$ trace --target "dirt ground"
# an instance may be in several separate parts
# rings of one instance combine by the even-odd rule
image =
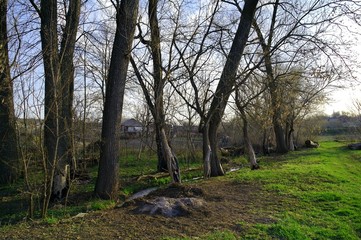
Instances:
[[[244,222],[255,223],[271,223],[277,221],[271,217],[272,213],[282,208],[282,201],[271,193],[261,190],[260,186],[216,178],[202,181],[198,183],[187,184],[180,187],[175,186],[158,190],[144,198],[149,200],[158,196],[173,197],[191,197],[200,198],[205,201],[205,205],[200,208],[195,209],[180,217],[166,217],[159,215],[138,214],[134,212],[139,200],[127,203],[110,210],[86,213],[72,218],[63,220],[55,224],[49,224],[42,222],[26,222],[15,229],[11,227],[4,230],[0,235],[0,239],[161,239],[167,237],[192,237],[201,236],[217,230],[229,230],[241,235],[244,230],[241,225],[236,223]]]

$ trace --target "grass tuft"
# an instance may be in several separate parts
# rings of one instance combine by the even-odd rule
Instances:
[[[116,204],[116,202],[111,200],[96,200],[90,203],[90,209],[94,211],[102,210],[106,210],[114,208]]]
[[[303,240],[310,239],[304,232],[302,225],[298,222],[291,218],[286,218],[280,222],[269,227],[267,231],[270,237],[278,239],[286,239]]]

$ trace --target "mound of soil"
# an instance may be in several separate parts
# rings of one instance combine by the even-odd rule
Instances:
[[[133,211],[136,213],[153,215],[158,214],[162,215],[166,217],[172,217],[185,216],[191,214],[192,211],[199,208],[204,207],[205,203],[204,199],[194,198],[176,198],[158,197],[154,199],[147,201],[137,201],[137,208]]]
[[[173,184],[165,188],[161,188],[154,191],[142,198],[134,199],[125,205],[128,206],[135,205],[134,213],[142,214],[157,215],[162,215],[166,217],[173,217],[184,216],[192,214],[192,212],[206,209],[206,203],[202,197],[205,195],[203,190],[199,188],[195,187],[186,186],[177,184]]]

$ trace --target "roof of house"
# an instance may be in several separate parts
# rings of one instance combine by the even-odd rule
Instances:
[[[121,124],[122,126],[131,127],[141,127],[143,126],[140,122],[133,118],[129,119],[124,119]]]

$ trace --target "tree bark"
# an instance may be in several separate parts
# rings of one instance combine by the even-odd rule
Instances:
[[[168,171],[171,177],[172,181],[172,183],[181,183],[181,178],[179,166],[177,157],[175,155],[172,150],[170,146],[164,129],[162,129],[161,132],[161,137],[162,145],[167,164]]]
[[[106,199],[117,199],[119,187],[119,160],[120,128],[123,105],[126,78],[135,30],[139,0],[122,0],[120,4],[118,3],[116,17],[117,21],[117,25],[112,54],[107,83],[105,105],[103,115],[101,153],[98,172],[98,176],[95,188],[95,194],[101,198]]]
[[[81,4],[81,0],[73,0],[69,2],[69,8],[66,17],[66,23],[62,37],[60,48],[60,60],[61,82],[62,91],[61,98],[61,118],[60,131],[62,135],[60,142],[61,148],[65,150],[64,162],[71,165],[73,173],[76,169],[76,165],[73,152],[74,152],[73,116],[74,81],[74,66],[73,62],[76,39],[79,22]]]
[[[217,155],[218,146],[217,135],[217,131],[222,119],[229,97],[233,90],[236,80],[236,76],[238,67],[245,48],[256,8],[259,0],[246,0],[237,31],[232,44],[231,49],[228,55],[213,99],[211,105],[208,116],[209,122],[209,140],[212,153],[211,162],[211,176],[218,176],[225,175]]]
[[[288,151],[288,149],[285,136],[285,132],[280,121],[279,113],[274,113],[273,120],[273,126],[275,135],[276,145],[276,152],[279,153],[287,153]]]
[[[293,135],[294,129],[291,129],[289,132],[289,138],[288,136],[289,142],[289,149],[290,151],[294,151],[295,150],[294,139]]]
[[[157,158],[158,156],[157,171],[160,172],[165,172],[168,170],[167,161],[164,156],[163,146],[162,141],[162,135],[161,130],[158,124],[155,124],[156,143],[157,147]]]
[[[145,86],[145,82],[133,58],[130,58],[130,61],[135,72],[135,74],[140,84],[148,106],[154,120],[153,126],[154,125],[156,141],[157,153],[158,160],[157,167],[157,172],[164,172],[168,170],[168,165],[164,150],[162,138],[162,129],[164,129],[165,123],[164,117],[163,100],[163,88],[154,93],[154,101],[153,103],[149,89]],[[154,84],[154,89],[159,88],[160,81],[163,81],[163,78],[159,79],[159,77],[153,76]],[[155,69],[155,65],[161,67],[159,62],[157,63],[153,60],[153,66]]]
[[[39,13],[41,18],[41,38],[45,77],[45,114],[44,137],[44,144],[47,156],[48,174],[50,183],[48,187],[52,187],[51,194],[51,199],[61,199],[65,196],[68,186],[67,180],[68,176],[68,168],[72,154],[72,107],[74,86],[74,72],[73,59],[77,30],[79,23],[81,0],[73,0],[69,2],[69,8],[67,9],[66,24],[63,33],[59,52],[58,47],[58,37],[57,24],[58,20],[57,5],[57,1],[53,0],[41,0]]]
[[[248,122],[246,114],[243,108],[239,108],[243,122],[243,135],[245,143],[245,148],[248,154],[249,162],[250,162],[250,166],[252,170],[259,169],[259,165],[258,165],[256,156],[248,133]]]
[[[0,3],[0,75],[0,183],[10,183],[17,179],[19,164],[19,155],[17,143],[16,127],[16,120],[14,111],[13,94],[13,88],[10,73],[10,68],[8,54],[7,20],[7,0],[2,0]]]
[[[60,148],[59,144],[60,136],[60,105],[59,101],[60,85],[59,57],[58,50],[57,17],[57,1],[53,0],[41,0],[41,10],[40,14],[41,20],[41,37],[43,61],[45,77],[45,82],[44,125],[44,146],[46,155],[47,167],[47,175],[49,178],[45,181],[49,181],[47,188],[48,193],[45,193],[44,201],[44,205],[47,205],[48,199],[52,195],[57,198],[61,198],[62,191],[66,186],[65,181],[61,181],[62,178],[59,177],[56,182],[59,182],[58,186],[53,186],[54,179],[52,178],[55,176],[54,172],[66,179],[64,170],[62,173],[61,169],[57,168],[59,162],[64,154],[65,150]],[[46,210],[44,210],[43,215],[45,214]]]
[[[156,136],[159,138],[157,142],[158,149],[158,171],[168,170],[171,174],[172,170],[167,168],[171,165],[165,161],[170,160],[172,156],[166,156],[167,150],[168,141],[169,140],[165,141],[166,136],[163,136],[163,133],[165,125],[163,95],[165,80],[162,75],[162,64],[160,44],[160,33],[158,19],[157,14],[158,4],[158,0],[149,0],[148,13],[151,32],[151,40],[150,44],[153,63],[153,67],[154,89],[155,89],[154,98],[155,103],[154,104],[154,119],[156,132]]]
[[[208,134],[209,134],[208,130],[208,126],[206,123],[205,127],[204,125],[202,131],[203,149],[203,169],[204,173],[203,174],[205,178],[209,178],[211,175],[211,158],[212,152],[209,140],[209,138]]]
[[[267,134],[267,130],[265,128],[263,131],[263,138],[262,143],[263,153],[264,155],[268,155],[270,154],[269,147],[269,142]]]
[[[210,125],[208,131],[209,142],[211,151],[210,158],[211,173],[210,174],[211,177],[222,176],[225,174],[220,161],[217,154],[218,150],[218,140],[217,135],[218,127],[220,123],[216,122],[217,123],[210,123]]]
[[[293,137],[294,131],[294,124],[295,114],[293,113],[288,115],[286,125],[286,130],[285,132],[287,133],[286,138],[286,140],[288,148],[289,151],[293,151],[295,150],[294,139],[294,135]]]
[[[153,63],[154,94],[153,116],[158,139],[157,143],[158,157],[158,170],[163,171],[167,169],[169,172],[173,182],[181,182],[180,176],[180,172],[177,159],[175,155],[171,149],[168,139],[165,133],[165,129],[166,123],[165,124],[164,104],[163,93],[166,81],[162,74],[162,64],[160,38],[160,34],[157,14],[158,4],[158,0],[150,0],[148,7],[148,13],[150,25],[151,37],[150,46]]]

